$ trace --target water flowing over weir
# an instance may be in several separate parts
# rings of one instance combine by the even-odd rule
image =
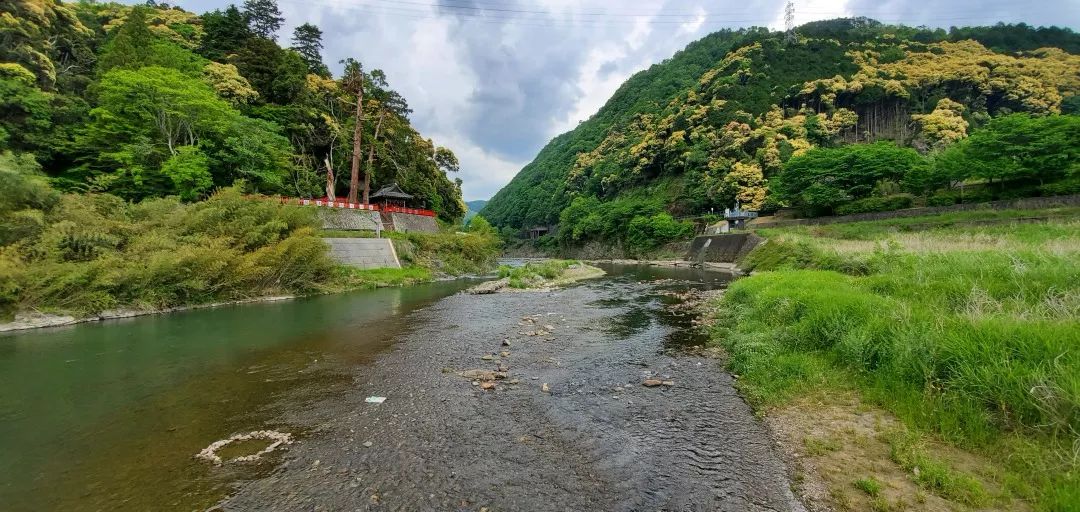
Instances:
[[[227,510],[391,509],[608,510],[671,509],[796,510],[781,462],[772,454],[769,441],[717,361],[686,350],[705,341],[683,301],[698,290],[725,287],[730,275],[696,269],[606,265],[609,276],[553,292],[453,295],[473,282],[457,282],[159,316],[0,337],[0,441],[3,451],[0,497],[7,510],[192,509],[219,505]],[[508,376],[488,392],[460,375],[469,370],[491,370],[505,366]],[[552,329],[544,335],[528,335],[525,317]],[[229,463],[252,453],[265,453],[251,463]],[[656,378],[671,384],[643,387],[643,380]],[[366,403],[369,396],[386,396],[384,403]],[[209,447],[216,457],[195,458]],[[280,441],[275,450],[261,452],[274,440]]]

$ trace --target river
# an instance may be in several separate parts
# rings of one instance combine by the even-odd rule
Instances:
[[[607,381],[628,382],[626,395],[646,392],[637,389],[641,365],[660,368],[702,364],[702,360],[672,352],[702,341],[687,317],[665,314],[666,290],[723,287],[729,277],[719,273],[637,266],[606,266],[610,276],[560,292],[476,296],[456,294],[473,283],[465,280],[269,303],[243,305],[0,335],[0,501],[6,510],[199,510],[217,506],[237,510],[365,507],[378,508],[398,498],[390,509],[469,509],[478,502],[540,509],[602,502],[607,509],[626,508],[605,487],[581,502],[555,499],[584,483],[573,479],[545,495],[517,501],[487,490],[491,482],[458,465],[488,464],[493,471],[521,471],[516,462],[501,459],[515,443],[509,439],[485,441],[481,450],[466,441],[472,419],[511,406],[490,427],[501,431],[551,421],[550,427],[595,437],[591,448],[603,454],[633,438],[645,443],[640,455],[654,457],[648,440],[628,426],[610,427],[614,417],[620,422],[654,414],[681,415],[693,425],[711,423],[731,430],[723,435],[756,439],[743,449],[769,450],[762,434],[722,371],[696,369],[681,376],[680,387],[690,381],[683,406],[702,409],[697,413],[645,412],[610,401]],[[299,439],[284,453],[274,453],[262,464],[212,466],[192,456],[213,441],[260,428],[290,432]],[[485,393],[452,372],[477,365],[481,343],[498,352],[497,340],[514,338],[512,374],[521,376],[522,384]],[[518,336],[522,314],[543,309],[563,322],[548,345]],[[546,470],[588,468],[597,461],[563,460],[582,446],[551,447],[541,444],[532,448]],[[684,490],[692,505],[718,492],[716,487],[699,488],[677,470],[664,487]],[[764,467],[763,482],[783,472],[764,451],[732,492],[750,485],[745,478]],[[551,382],[564,410],[552,412],[537,379]],[[755,490],[770,507],[789,499],[781,486],[767,492]],[[601,415],[602,424],[578,423],[582,410]],[[363,397],[377,392],[389,398],[384,405],[363,404]],[[650,493],[640,504],[664,504],[665,494]],[[424,446],[435,452],[410,455],[404,446]],[[426,477],[405,487],[404,473],[422,475]],[[598,382],[576,382],[585,367]],[[366,453],[355,430],[369,431]],[[656,464],[679,467],[677,459],[655,459]],[[330,486],[323,472],[342,477]],[[637,477],[629,468],[622,478],[632,481]],[[580,390],[567,394],[568,382]]]

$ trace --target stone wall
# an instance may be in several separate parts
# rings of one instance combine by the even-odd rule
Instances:
[[[396,252],[390,239],[386,238],[325,238],[323,239],[330,247],[330,253],[333,258],[341,263],[362,269],[383,268],[401,268]]]
[[[392,212],[393,213],[383,212],[381,214],[384,228],[399,232],[414,232],[437,233],[439,230],[435,217]]]
[[[901,210],[801,219],[779,220],[768,220],[753,222],[747,227],[754,229],[758,228],[792,226],[799,225],[814,225],[889,219],[921,216],[952,212],[991,209],[999,210],[1008,209],[1036,209],[1057,207],[1080,206],[1080,195],[1070,195],[1068,196],[1038,197],[983,203],[962,204],[946,206],[916,208]]]
[[[686,256],[687,261],[695,261],[735,263],[764,240],[753,233],[737,233],[735,234],[705,235],[696,237],[691,244]]]
[[[375,231],[382,228],[382,222],[378,212],[371,211],[337,208],[317,208],[317,215],[322,223],[323,229],[330,230],[358,230]]]

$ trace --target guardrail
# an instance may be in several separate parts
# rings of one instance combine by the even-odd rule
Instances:
[[[401,207],[389,205],[381,206],[377,204],[366,204],[337,200],[331,200],[327,198],[310,199],[281,197],[282,204],[297,204],[303,206],[310,206],[373,211],[378,211],[390,213],[400,213],[432,217],[436,217],[436,212],[425,209]]]

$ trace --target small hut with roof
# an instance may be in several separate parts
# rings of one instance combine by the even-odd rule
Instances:
[[[369,197],[370,203],[378,204],[384,207],[388,206],[393,207],[405,208],[407,201],[415,197],[402,191],[395,181],[381,188]]]

